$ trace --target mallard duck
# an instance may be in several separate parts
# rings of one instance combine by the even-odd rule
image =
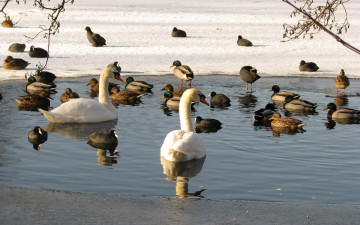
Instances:
[[[341,75],[337,76],[334,82],[335,82],[335,85],[337,89],[336,88],[336,92],[339,92],[339,89],[343,89],[342,93],[345,93],[345,89],[350,85],[350,82],[343,69],[341,69],[340,74]]]
[[[317,71],[319,68],[315,63],[311,62],[306,62],[303,60],[301,60],[299,67],[299,69],[300,71],[313,72]]]
[[[182,65],[180,61],[179,60],[175,60],[171,66],[170,67],[170,68],[175,66],[175,68],[173,70],[173,74],[181,80],[181,88],[183,84],[184,79],[185,81],[189,81],[188,86],[191,87],[191,82],[194,78],[194,74],[192,70],[189,66],[185,65]]]
[[[322,110],[326,110],[329,109],[327,116],[328,119],[336,121],[337,119],[342,120],[347,120],[351,121],[351,120],[355,121],[359,121],[360,119],[360,110],[357,110],[345,108],[337,109],[337,107],[334,103],[330,103]]]
[[[36,48],[33,46],[31,46],[29,52],[29,56],[33,58],[45,58],[49,56],[47,51],[44,49],[40,48]]]
[[[43,71],[37,70],[35,73],[34,78],[35,76],[36,81],[48,84],[53,84],[53,82],[56,78],[56,75],[52,73],[47,71]]]
[[[273,84],[272,89],[268,90],[274,92],[271,97],[272,100],[274,101],[285,102],[286,97],[288,96],[292,96],[294,100],[295,99],[296,99],[300,97],[301,96],[295,93],[286,91],[281,91],[280,93],[280,87],[278,85],[274,85]]]
[[[41,145],[42,144],[46,141],[48,137],[48,133],[40,127],[39,126],[35,126],[30,132],[29,130],[28,136],[28,140],[32,145],[33,143],[33,147],[35,150],[39,150]]]
[[[222,123],[219,120],[208,118],[203,119],[202,117],[198,116],[195,119],[195,131],[198,133],[207,133],[216,132],[223,127],[221,127]]]
[[[187,89],[182,87],[178,89],[175,90],[173,86],[174,85],[169,84],[165,84],[167,85],[162,89],[160,90],[165,91],[167,91],[172,93],[174,97],[175,96],[181,97],[182,95]]]
[[[18,106],[17,106],[20,110],[37,111],[39,107],[40,108],[45,110],[49,108],[50,106],[50,102],[49,98],[52,99],[47,91],[43,91],[38,94],[29,94],[25,96],[21,96],[21,97],[14,99],[18,102]]]
[[[153,85],[148,83],[144,81],[135,81],[133,77],[128,77],[123,84],[126,84],[125,88],[126,90],[138,93],[141,93],[152,92],[151,90],[153,87]]]
[[[11,56],[6,56],[8,57],[4,60],[3,67],[4,69],[11,70],[21,70],[26,68],[30,63],[22,59],[18,58],[14,58]]]
[[[97,79],[96,78],[92,78],[87,85],[87,86],[91,85],[90,88],[90,90],[94,97],[98,95],[99,93],[99,83]],[[111,90],[114,86],[117,87],[117,84],[111,83],[109,83],[108,88],[109,94]],[[121,71],[121,68],[120,69]]]
[[[141,97],[145,94],[141,94],[125,90],[121,91],[120,90],[117,86],[113,86],[110,92],[110,97],[114,105],[120,105],[118,104],[129,105],[135,105],[141,103]]]
[[[61,103],[64,103],[74,98],[80,98],[78,94],[75,92],[73,92],[71,88],[66,88],[65,92],[60,96],[60,99]]]
[[[305,100],[299,99],[295,99],[291,96],[287,96],[285,99],[285,104],[284,102],[283,108],[289,111],[314,111],[318,105]]]
[[[106,40],[100,35],[96,33],[94,33],[92,32],[90,27],[87,26],[85,29],[87,32],[87,38],[89,42],[90,42],[93,47],[100,47],[104,45],[106,45]]]
[[[243,39],[241,35],[238,35],[237,45],[240,46],[247,46],[245,47],[253,46],[252,42],[246,39]]]
[[[10,45],[8,49],[8,51],[13,52],[24,52],[25,48],[25,44],[15,43],[14,43]]]
[[[187,36],[185,31],[178,29],[175,27],[174,27],[171,34],[172,37],[185,37]]]
[[[181,97],[179,96],[174,96],[172,92],[168,91],[166,91],[160,99],[166,98],[165,99],[164,105],[170,109],[170,110],[177,111],[179,110],[179,106]]]
[[[14,24],[13,23],[9,16],[5,17],[7,18],[2,22],[2,27],[8,28],[12,28]]]
[[[253,121],[256,123],[264,123],[269,122],[269,120],[273,115],[275,112],[275,108],[274,104],[270,103],[269,103],[264,107],[266,108],[262,108],[254,112],[253,117]]]
[[[243,66],[240,70],[239,74],[241,79],[246,83],[246,91],[248,91],[248,85],[250,82],[251,86],[251,91],[249,92],[252,92],[252,83],[253,83],[257,80],[261,78],[257,73],[257,69],[251,66]]]
[[[297,130],[302,129],[302,127],[306,125],[299,120],[294,118],[288,117],[280,117],[282,116],[278,113],[274,113],[272,117],[268,120],[271,120],[271,127],[276,128],[281,128],[293,130]]]
[[[221,107],[219,108],[227,107],[231,106],[231,101],[226,95],[219,93],[218,95],[216,92],[212,92],[208,95],[211,97],[210,101],[210,105],[214,107]]]
[[[31,93],[39,93],[42,91],[50,92],[55,92],[56,86],[57,85],[52,84],[48,84],[40,82],[38,82],[34,76],[30,76],[25,83],[26,84],[27,84],[25,88],[26,92]]]

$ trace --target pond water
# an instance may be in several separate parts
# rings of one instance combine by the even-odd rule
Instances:
[[[194,192],[206,189],[201,195],[209,199],[231,199],[295,202],[360,204],[360,171],[359,167],[360,153],[358,141],[360,130],[358,124],[351,125],[333,124],[331,129],[327,126],[326,111],[320,110],[330,102],[336,102],[351,108],[360,109],[360,97],[334,98],[335,90],[333,79],[300,77],[274,78],[262,78],[254,84],[253,94],[245,94],[245,86],[238,76],[197,76],[193,83],[193,87],[197,88],[207,95],[212,91],[226,94],[232,101],[232,105],[226,109],[211,108],[203,104],[196,105],[192,116],[219,119],[224,125],[217,133],[200,133],[207,147],[207,156],[201,160],[177,164],[160,161],[160,148],[167,133],[180,127],[178,113],[164,111],[160,97],[163,93],[162,89],[168,82],[176,85],[180,82],[173,76],[168,76],[135,76],[135,80],[143,80],[154,84],[153,93],[142,97],[142,104],[135,106],[121,105],[117,107],[119,118],[117,122],[113,122],[83,125],[75,124],[71,125],[53,126],[38,111],[21,111],[16,108],[17,103],[14,99],[24,94],[24,81],[0,81],[0,88],[3,98],[0,102],[0,184],[4,185],[86,192],[115,193],[129,195],[173,196]],[[276,135],[267,127],[253,125],[252,116],[254,111],[264,107],[270,100],[272,94],[269,90],[273,84],[278,84],[282,89],[299,93],[303,99],[318,103],[317,115],[292,115],[307,124],[304,128],[306,132],[293,135],[282,134]],[[87,144],[87,135],[105,128],[115,129],[119,136],[119,157],[110,157],[109,153],[94,148]],[[90,90],[86,85],[91,77],[81,77],[69,79],[56,78],[57,93],[52,95],[51,108],[60,105],[60,96],[68,86],[82,97],[90,98]],[[49,131],[48,140],[36,151],[28,141],[26,134],[37,125]],[[347,93],[356,94],[360,85],[360,80],[353,79]],[[283,115],[284,111],[279,107],[277,110]]]

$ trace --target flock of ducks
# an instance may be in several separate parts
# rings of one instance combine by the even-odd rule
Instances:
[[[125,104],[141,104],[141,97],[147,93],[151,93],[153,85],[143,81],[137,81],[132,77],[127,77],[124,82],[120,77],[121,67],[115,62],[106,67],[101,73],[99,82],[94,78],[89,81],[92,97],[98,96],[98,100],[82,98],[68,87],[60,98],[62,104],[51,111],[47,111],[50,105],[49,94],[55,91],[56,86],[53,82],[56,76],[50,72],[38,71],[33,75],[29,76],[27,80],[26,90],[29,94],[16,99],[20,107],[26,110],[39,110],[51,123],[90,123],[117,120],[118,114],[114,105]],[[232,106],[229,98],[222,93],[210,92],[210,104],[205,100],[205,96],[200,90],[190,87],[195,75],[189,65],[183,65],[179,60],[175,60],[170,67],[174,67],[173,73],[180,81],[180,89],[176,90],[169,84],[162,88],[165,92],[161,98],[166,98],[164,105],[168,108],[179,112],[181,129],[169,132],[161,146],[160,153],[166,160],[177,162],[203,158],[206,154],[206,149],[201,137],[194,131],[203,132],[215,132],[221,128],[222,123],[218,120],[198,117],[194,121],[196,128],[194,129],[191,119],[191,113],[194,103],[201,102],[212,107],[222,108]],[[314,112],[318,105],[302,99],[298,94],[280,90],[279,85],[274,85],[271,90],[273,93],[271,97],[274,103],[267,104],[265,108],[256,111],[253,116],[254,124],[270,124],[272,130],[286,133],[303,132],[304,123],[297,119],[291,117],[283,116],[276,112],[275,105],[282,107],[289,111]],[[112,149],[118,145],[117,134],[113,129],[109,131],[96,132],[88,136],[89,144],[95,147]],[[327,117],[332,120],[345,119],[349,122],[360,122],[360,111],[346,108],[338,109],[334,103],[329,103],[323,110],[329,109]],[[251,66],[243,66],[239,72],[240,78],[246,83],[246,92],[252,92],[253,83],[261,78],[257,73],[257,69]],[[47,132],[37,126],[28,133],[28,139],[35,149],[39,149],[41,144],[47,140]],[[25,69],[30,63],[22,59],[7,56],[3,64],[4,69],[11,70],[18,70]],[[93,47],[100,47],[106,45],[106,41],[101,35],[92,32],[91,28],[87,26],[85,29],[87,33],[87,39]],[[336,92],[343,88],[342,94],[350,84],[349,80],[342,69],[339,76],[335,80]],[[299,71],[314,72],[320,68],[314,63],[301,60],[299,67]],[[30,46],[29,56],[41,58],[50,56],[46,50]],[[14,43],[7,49],[11,52],[24,52],[26,44]],[[237,46],[253,47],[252,42],[238,35]],[[186,32],[174,27],[171,33],[171,37],[187,37]],[[125,90],[120,90],[116,84],[109,83],[114,80],[122,81],[125,86]],[[11,20],[8,16],[2,24],[3,27],[13,27]],[[183,87],[183,81],[187,82],[188,89]]]

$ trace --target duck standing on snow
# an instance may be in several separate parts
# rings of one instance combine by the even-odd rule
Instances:
[[[5,17],[7,18],[2,22],[2,27],[7,28],[12,28],[14,24],[13,23],[9,16]]]
[[[191,119],[191,106],[192,102],[201,102],[207,105],[209,105],[206,101],[204,96],[201,91],[193,88],[192,88],[185,91],[180,100],[179,113],[181,129],[172,131],[168,133],[164,141],[160,151],[162,158],[163,156],[166,160],[175,162],[188,161],[194,159],[200,159],[206,155],[206,150],[205,145],[200,135],[194,132],[194,130]]]
[[[272,89],[268,90],[274,92],[271,97],[272,100],[284,103],[287,96],[291,96],[294,99],[296,99],[300,97],[301,96],[297,94],[292,92],[284,91],[280,91],[280,87],[278,85],[274,85],[273,84]]]
[[[112,63],[114,64],[109,64],[102,72],[100,76],[100,83],[99,96],[98,101],[91,99],[80,98],[74,99],[65,103],[61,105],[49,112],[44,110],[38,109],[50,122],[59,123],[85,123],[102,122],[106,121],[115,120],[118,118],[118,114],[110,99],[109,93],[108,91],[109,79],[115,79],[123,81],[120,77],[120,68],[117,62]]]
[[[339,92],[339,89],[343,89],[342,93],[345,93],[345,89],[350,85],[350,82],[343,69],[341,69],[340,74],[341,75],[337,76],[334,82],[337,89],[336,88],[336,92]]]
[[[178,29],[175,27],[174,27],[171,34],[172,37],[185,37],[187,36],[185,31]]]
[[[24,52],[25,48],[25,44],[15,43],[14,43],[10,45],[8,49],[8,51],[13,52]]]
[[[301,71],[310,72],[316,72],[319,68],[315,63],[311,62],[306,62],[303,60],[302,59],[299,66],[299,70]]]
[[[238,35],[237,45],[240,46],[247,46],[245,47],[253,46],[252,42],[246,39],[243,39],[241,35]]]
[[[152,92],[151,90],[153,87],[153,85],[148,83],[144,81],[135,81],[133,77],[128,77],[125,82],[122,83],[125,84],[126,84],[125,89],[129,91],[131,91],[137,93],[141,93]]]
[[[18,58],[14,58],[11,56],[6,56],[8,57],[4,60],[3,67],[4,69],[11,70],[21,70],[26,68],[30,63],[22,59]]]
[[[181,80],[181,88],[183,84],[184,79],[185,81],[189,81],[188,86],[191,87],[191,82],[194,78],[194,74],[192,70],[189,66],[185,65],[182,65],[180,61],[179,60],[175,60],[171,66],[170,67],[170,68],[175,66],[174,71],[173,69],[173,74]]]
[[[48,135],[47,131],[44,130],[38,126],[35,126],[28,134],[28,140],[32,145],[33,143],[33,147],[35,150],[39,150],[41,145],[42,144],[47,140],[48,136]]]
[[[63,103],[67,102],[72,99],[75,98],[80,98],[78,94],[75,92],[73,92],[71,88],[66,88],[65,92],[60,96],[60,100],[62,104]]]
[[[36,48],[33,46],[31,46],[29,52],[29,56],[33,58],[47,58],[49,56],[47,51],[45,49],[41,48]]]
[[[96,33],[94,33],[92,32],[90,27],[87,26],[85,29],[87,32],[87,38],[89,42],[90,42],[93,47],[100,47],[104,45],[106,45],[106,40],[100,35]]]
[[[257,73],[257,69],[251,66],[243,66],[240,70],[239,74],[241,79],[246,83],[246,93],[248,90],[248,86],[249,82],[251,85],[251,91],[249,92],[252,92],[252,83],[253,83],[257,80],[261,78]]]

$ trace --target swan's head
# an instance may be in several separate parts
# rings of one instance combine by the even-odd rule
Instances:
[[[122,82],[124,81],[120,78],[121,67],[119,66],[117,61],[116,61],[113,63],[108,65],[107,68],[104,69],[103,72],[106,76],[106,77],[116,79]]]
[[[189,98],[191,102],[193,102],[197,103],[201,102],[209,106],[209,103],[204,99],[206,98],[204,94],[199,90],[194,88],[189,88],[191,89],[187,89],[182,96],[182,97]]]

